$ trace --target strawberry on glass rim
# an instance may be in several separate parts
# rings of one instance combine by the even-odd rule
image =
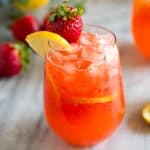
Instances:
[[[50,11],[46,17],[45,18],[43,25],[43,29],[48,31],[57,33],[63,37],[70,42],[76,42],[79,38],[81,34],[83,26],[82,18],[81,17],[83,14],[83,10],[80,8],[74,8],[65,1],[57,7]]]
[[[79,10],[72,7],[65,1],[52,12],[47,17],[44,23],[46,25],[47,31],[41,31],[30,34],[26,37],[26,40],[31,47],[41,56],[45,57],[44,74],[44,111],[49,126],[63,139],[72,145],[81,146],[91,146],[109,137],[117,128],[122,120],[124,114],[125,108],[123,89],[121,71],[118,49],[116,45],[116,37],[112,32],[102,27],[83,25],[81,21],[82,19],[78,12]]]

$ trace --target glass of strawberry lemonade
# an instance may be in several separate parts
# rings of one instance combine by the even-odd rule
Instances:
[[[125,109],[121,71],[118,49],[116,43],[116,38],[114,34],[110,31],[104,28],[96,26],[89,26],[85,25],[84,28],[79,39],[76,43],[71,43],[72,51],[70,52],[51,51],[47,53],[45,64],[44,89],[44,105],[45,115],[49,126],[62,138],[69,143],[78,146],[89,146],[97,143],[105,139],[111,135],[116,129],[119,125],[123,117]]]

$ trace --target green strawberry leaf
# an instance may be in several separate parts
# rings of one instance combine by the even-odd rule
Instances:
[[[31,61],[30,62],[30,57],[32,53],[32,49],[28,47],[25,43],[19,42],[18,41],[15,45],[15,48],[19,53],[21,59],[22,69],[25,70],[26,70],[28,65],[29,65]]]
[[[86,0],[83,1],[83,0],[79,2],[74,5],[79,9],[81,14],[84,14],[86,11],[86,5],[85,7]]]

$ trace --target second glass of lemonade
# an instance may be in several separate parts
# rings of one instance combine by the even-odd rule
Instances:
[[[150,0],[134,0],[133,3],[133,8],[132,25],[132,29],[134,37],[135,42],[137,46],[142,53],[145,57],[150,58],[150,46],[149,42],[150,36]]]
[[[52,51],[48,53],[45,62],[44,92],[44,105],[45,115],[49,126],[63,139],[67,142],[73,145],[80,146],[89,146],[97,143],[109,137],[116,129],[119,125],[123,117],[125,109],[124,95],[123,92],[122,76],[119,57],[118,49],[116,43],[116,38],[114,34],[110,31],[104,28],[96,26],[87,26],[86,24],[79,40],[75,43],[71,44],[72,48],[72,52],[69,53],[65,52]]]

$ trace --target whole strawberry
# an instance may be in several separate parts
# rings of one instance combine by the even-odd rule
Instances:
[[[12,33],[15,39],[19,40],[20,41],[25,41],[25,37],[29,34],[39,30],[40,25],[39,24],[38,20],[33,16],[24,16],[14,21],[11,28],[12,29]]]
[[[44,30],[45,30],[57,33],[66,39],[70,42],[76,42],[79,38],[81,34],[83,26],[83,24],[81,16],[83,14],[83,10],[82,10],[79,8],[74,8],[71,6],[65,1],[55,9],[50,12],[46,17],[43,24],[44,24],[43,26]]]
[[[0,44],[0,77],[10,77],[15,75],[19,73],[22,69],[26,67],[26,66],[29,62],[29,56],[31,52],[31,50],[27,48],[25,44],[19,43],[2,43],[4,44]]]

